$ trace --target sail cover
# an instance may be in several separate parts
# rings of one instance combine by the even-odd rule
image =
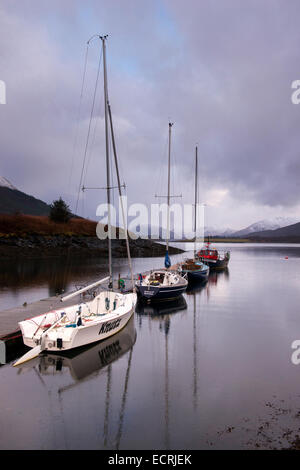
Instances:
[[[171,266],[171,261],[169,257],[168,251],[166,251],[165,260],[165,267],[168,268]]]

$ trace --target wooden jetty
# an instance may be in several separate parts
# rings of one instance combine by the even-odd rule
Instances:
[[[62,308],[66,306],[72,305],[76,303],[76,299],[70,299],[69,303],[68,301],[62,303],[59,296],[55,296],[48,298],[39,300],[35,302],[26,305],[0,311],[0,339],[2,340],[8,337],[14,333],[17,334],[19,330],[18,323],[19,322],[31,317],[48,312],[49,311],[57,309]]]

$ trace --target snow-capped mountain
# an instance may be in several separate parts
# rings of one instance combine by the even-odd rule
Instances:
[[[228,237],[232,235],[235,231],[235,230],[228,228],[220,227],[208,226],[204,228],[204,232],[205,236],[211,236]]]
[[[275,230],[281,228],[300,222],[300,215],[299,218],[291,217],[277,217],[270,219],[261,220],[250,225],[238,231],[234,229],[224,227],[210,226],[206,226],[204,229],[204,235],[214,237],[245,237],[246,235],[267,230]],[[150,225],[146,226],[141,226],[137,233],[139,237],[141,234],[150,238],[151,234],[151,229]],[[171,229],[170,234],[170,239],[182,239],[182,234],[174,233]],[[163,235],[161,227],[159,230],[156,226],[154,231],[152,227],[152,232],[154,233],[159,231],[161,240],[165,238],[165,231]],[[185,238],[190,239],[194,237],[194,233],[193,232],[185,234]],[[199,226],[198,236],[200,236],[200,228]]]
[[[10,182],[6,177],[0,176],[0,214],[11,214],[20,213],[34,215],[49,215],[50,206],[41,200],[35,198],[19,190],[14,186]]]
[[[9,180],[6,178],[2,176],[0,176],[0,186],[2,187],[6,187],[13,190],[17,190],[17,188],[11,184]]]
[[[245,228],[235,232],[231,234],[235,237],[244,236],[251,233],[263,231],[268,230],[273,230],[294,224],[300,221],[300,216],[299,218],[287,217],[274,217],[276,218],[265,220],[261,220],[257,222],[252,224]]]

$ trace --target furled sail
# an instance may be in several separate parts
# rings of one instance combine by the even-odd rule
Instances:
[[[169,257],[168,251],[167,249],[165,256],[165,267],[168,268],[171,266],[171,261]]]

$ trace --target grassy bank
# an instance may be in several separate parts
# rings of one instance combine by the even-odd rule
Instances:
[[[107,240],[100,240],[96,235],[97,222],[78,218],[72,218],[68,223],[54,223],[46,216],[21,215],[0,215],[0,260],[6,259],[19,258],[59,257],[71,254],[82,256],[99,256],[104,258],[108,256],[108,245]],[[130,250],[133,257],[165,256],[165,246],[160,243],[156,243],[151,240],[136,239],[138,240],[130,240]],[[112,240],[112,245],[113,255],[117,257],[127,257],[126,243],[124,239],[118,239],[118,228],[117,231],[117,239]],[[182,253],[182,250],[171,246],[169,249],[170,254]],[[122,234],[122,228],[119,233]]]
[[[26,235],[38,235],[49,236],[53,235],[80,236],[96,236],[96,228],[97,222],[79,218],[72,218],[66,223],[56,223],[52,221],[46,216],[36,216],[19,214],[15,215],[0,214],[0,237],[15,236],[19,236],[26,237]]]

